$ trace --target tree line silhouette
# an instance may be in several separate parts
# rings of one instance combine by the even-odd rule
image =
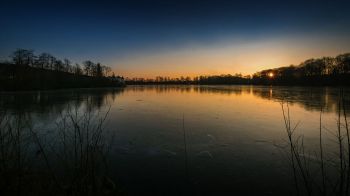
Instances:
[[[0,63],[0,90],[34,90],[47,89],[70,88],[101,87],[107,87],[122,86],[124,82],[124,77],[116,76],[110,67],[103,65],[100,63],[95,63],[90,60],[86,60],[81,65],[77,63],[73,65],[71,61],[67,59],[61,60],[50,54],[45,52],[38,55],[35,54],[33,50],[21,49],[16,49],[10,56],[12,61]]]
[[[111,72],[111,68],[109,66],[101,65],[101,63],[95,63],[89,60],[83,61],[83,69],[77,62],[73,65],[71,61],[65,58],[63,61],[59,59],[48,53],[44,52],[38,55],[35,55],[33,50],[22,49],[18,49],[14,51],[10,57],[12,58],[12,62],[16,65],[29,66],[36,68],[44,69],[77,74],[78,75],[84,75],[98,77],[108,76]]]
[[[238,74],[230,75],[232,74],[221,75],[190,77],[181,77],[177,78],[163,77],[159,76],[154,79],[136,78],[126,78],[126,84],[209,84],[245,84],[268,85],[350,85],[350,53],[345,54],[342,54],[335,57],[326,57],[306,60],[298,65],[291,65],[287,67],[281,67],[273,69],[269,69],[263,70],[252,75],[246,75]]]
[[[182,76],[174,78],[157,76],[155,79],[135,78],[126,78],[126,84],[204,84],[202,85],[209,84],[241,84],[249,84],[249,76],[244,76],[241,74],[229,75],[231,74],[227,74],[225,75],[203,76],[194,77],[192,78],[187,76],[187,77]]]
[[[298,65],[291,65],[287,67],[282,67],[273,69],[269,69],[258,72],[253,75],[252,80],[252,84],[295,84],[318,85],[350,85],[350,53],[345,53],[347,54],[342,54],[335,57],[326,57],[313,59],[309,59],[303,62]]]
[[[18,49],[11,54],[11,62],[0,63],[0,90],[24,90],[47,89],[90,87],[121,86],[124,84],[124,77],[116,77],[109,66],[102,65],[101,63],[95,63],[89,60],[83,62],[82,66],[77,63],[73,64],[70,60],[66,59],[61,60],[48,53],[43,53],[36,55],[33,50]],[[183,76],[175,78],[165,77],[159,76],[153,79],[141,78],[126,78],[125,84],[201,84],[205,85],[224,84],[245,84],[268,85],[350,85],[350,52],[333,57],[313,58],[296,65],[263,70],[251,75],[233,74],[190,77]]]

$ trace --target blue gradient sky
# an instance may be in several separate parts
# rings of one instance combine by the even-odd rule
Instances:
[[[250,74],[262,69],[299,63],[304,60],[312,57],[331,56],[341,53],[350,52],[350,1],[235,1],[215,0],[180,1],[164,0],[94,1],[8,1],[1,1],[0,26],[0,58],[5,59],[15,48],[26,48],[33,49],[38,53],[46,51],[60,58],[68,58],[75,62],[80,62],[87,59],[98,61],[111,66],[116,72],[129,77],[153,77],[159,75],[177,76],[184,75],[232,73],[240,72],[244,74]]]

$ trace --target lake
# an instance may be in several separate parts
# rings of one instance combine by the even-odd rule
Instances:
[[[336,133],[339,104],[339,89],[328,87],[225,86],[175,86],[129,86],[123,89],[87,89],[34,92],[0,93],[0,109],[14,116],[19,114],[29,116],[32,125],[41,138],[46,137],[45,142],[50,142],[49,138],[54,138],[57,121],[64,113],[73,108],[82,113],[88,110],[103,118],[107,114],[104,123],[106,134],[104,138],[109,144],[108,157],[108,174],[123,195],[231,195],[235,194],[276,195],[296,194],[293,182],[293,174],[286,148],[287,138],[282,109],[282,102],[289,107],[292,127],[299,123],[294,134],[303,137],[305,148],[309,159],[317,159],[319,140],[320,112],[322,107],[322,125],[324,132],[323,143],[328,157],[337,149],[334,132]],[[345,88],[344,93],[344,105],[350,110],[350,89]]]

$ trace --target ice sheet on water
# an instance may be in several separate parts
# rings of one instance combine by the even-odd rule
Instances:
[[[213,158],[212,154],[208,151],[202,151],[198,153],[197,154],[196,156],[203,158]]]

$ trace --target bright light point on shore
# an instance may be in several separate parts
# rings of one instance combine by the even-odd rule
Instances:
[[[267,75],[271,78],[275,77],[274,76],[274,73],[271,72]]]

